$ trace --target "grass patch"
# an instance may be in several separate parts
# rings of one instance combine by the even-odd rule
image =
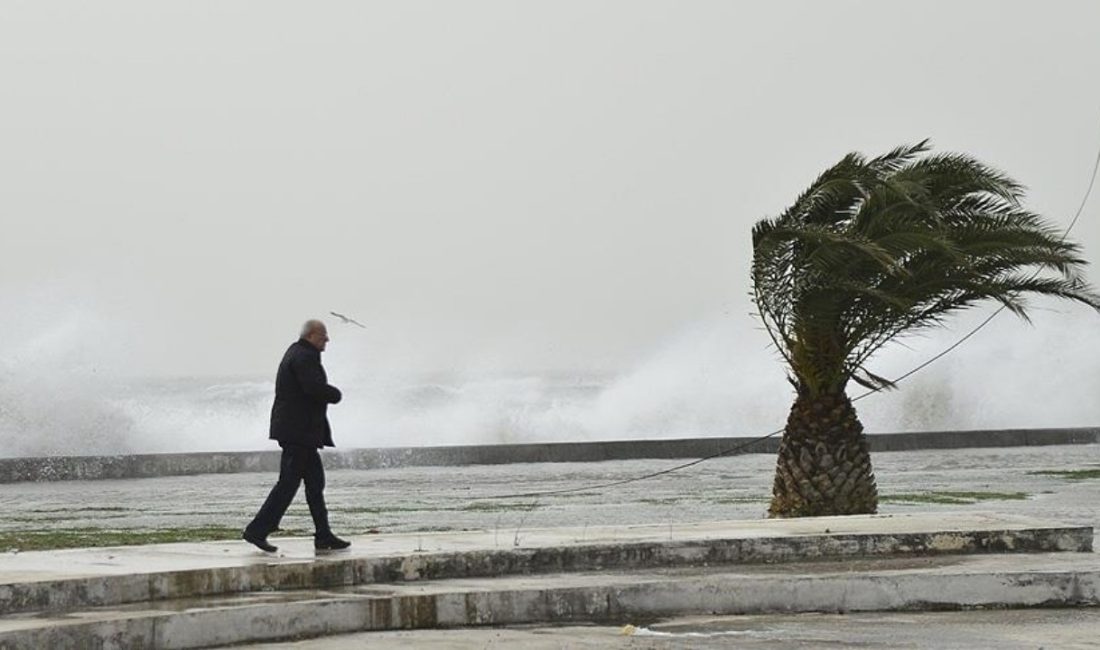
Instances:
[[[490,501],[488,502],[474,502],[458,508],[458,510],[473,512],[496,512],[519,511],[531,511],[540,507],[538,503],[503,503]]]
[[[426,505],[422,506],[362,507],[337,508],[330,511],[334,514],[353,515],[357,514],[374,515],[405,513],[448,512],[487,512],[530,511],[542,506],[536,503],[526,503],[483,501],[474,501],[465,505],[459,506],[436,506]]]
[[[445,510],[449,510],[454,508],[437,508],[425,506],[394,506],[390,507],[358,507],[336,508],[331,509],[330,512],[334,514],[363,514],[374,515],[390,513],[403,513],[426,512]]]
[[[54,523],[65,521],[72,521],[82,519],[90,519],[86,516],[64,515],[33,515],[29,516],[23,515],[18,515],[14,516],[9,516],[5,518],[7,522],[14,522],[32,524]],[[101,519],[106,517],[92,517],[96,519]]]
[[[1037,475],[1054,476],[1070,480],[1077,480],[1100,479],[1100,469],[1082,469],[1078,470],[1047,470],[1027,472],[1031,475]]]
[[[241,529],[237,527],[207,526],[188,528],[171,528],[144,530],[137,529],[125,530],[94,528],[74,528],[43,531],[0,531],[0,551],[27,551],[114,546],[123,546],[166,543],[236,540],[240,538]],[[293,529],[278,532],[278,536],[298,536],[308,534],[307,531]]]
[[[908,493],[881,495],[879,501],[887,503],[908,503],[912,504],[925,503],[951,505],[969,505],[983,501],[1008,500],[1024,500],[1028,499],[1028,494],[1023,492],[956,491],[932,491],[920,493]]]
[[[91,506],[93,507],[65,508],[49,508],[29,509],[24,511],[25,513],[42,514],[49,514],[66,513],[75,516],[87,512],[138,512],[137,510],[124,507],[101,507]]]
[[[725,497],[716,497],[708,499],[709,503],[720,505],[758,504],[767,502],[769,497],[761,496],[727,496]]]

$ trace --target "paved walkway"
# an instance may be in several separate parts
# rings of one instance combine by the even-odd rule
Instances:
[[[763,518],[774,472],[774,456],[755,454],[713,460],[683,471],[627,485],[542,498],[492,499],[495,495],[588,485],[633,477],[677,464],[667,460],[527,464],[449,468],[411,468],[329,472],[327,492],[337,532],[355,535],[376,527],[385,533],[479,530],[497,530],[507,544],[517,530],[563,526],[630,525],[640,523],[676,524],[703,521]],[[1100,526],[1100,478],[1072,479],[1052,472],[1100,469],[1100,444],[1049,447],[976,449],[878,453],[873,455],[883,513],[943,511],[990,511],[1048,517],[1069,523]],[[274,474],[237,474],[108,481],[0,484],[0,535],[22,531],[57,531],[79,539],[103,531],[138,531],[222,527],[231,532],[242,527],[253,515],[276,478]],[[301,494],[282,523],[286,530],[310,531],[312,525]]]
[[[0,554],[0,586],[7,584],[114,576],[137,575],[259,565],[292,564],[322,560],[349,560],[413,556],[426,553],[470,553],[527,549],[623,545],[649,542],[670,543],[711,540],[779,538],[818,535],[902,535],[932,531],[1031,530],[1055,525],[1035,518],[984,513],[918,513],[880,516],[833,517],[780,520],[734,521],[616,526],[586,526],[543,529],[531,528],[460,532],[371,535],[352,538],[353,546],[346,551],[317,555],[309,538],[279,539],[280,552],[265,554],[245,542],[203,542]]]

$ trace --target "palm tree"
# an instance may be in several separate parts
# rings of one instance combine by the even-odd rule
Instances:
[[[990,298],[1026,320],[1025,295],[1040,294],[1078,301],[1100,310],[1100,296],[1080,275],[1084,263],[1079,247],[1020,204],[1024,188],[1004,174],[964,154],[931,154],[927,140],[871,159],[854,152],[827,170],[780,216],[759,221],[753,229],[753,296],[762,322],[788,368],[788,377],[796,392],[779,450],[769,516],[786,517],[876,513],[878,497],[867,442],[846,388],[850,380],[870,389],[891,388],[893,383],[867,369],[868,359],[884,345],[901,335],[940,325],[947,316]]]

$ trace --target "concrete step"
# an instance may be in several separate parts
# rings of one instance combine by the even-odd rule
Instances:
[[[975,608],[1094,606],[1100,604],[1100,559],[1093,553],[1060,553],[1056,554],[947,556],[748,566],[738,568],[619,572],[613,571],[437,581],[275,593],[253,593],[221,598],[175,600],[69,612],[63,615],[31,613],[0,617],[0,647],[4,650],[40,649],[198,648],[365,631],[480,625],[552,624],[572,622],[643,623],[670,616],[818,612],[899,611]]]
[[[141,602],[182,599],[269,590],[318,589],[367,584],[525,574],[778,563],[819,559],[983,553],[1092,551],[1092,527],[1063,525],[1026,517],[976,513],[938,513],[645,525],[366,536],[355,539],[351,552],[324,556],[315,555],[310,540],[274,540],[281,546],[279,555],[263,555],[244,542],[158,545],[8,554],[0,556],[0,615],[32,611],[58,611]]]

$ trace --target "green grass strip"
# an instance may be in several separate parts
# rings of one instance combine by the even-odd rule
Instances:
[[[921,493],[908,493],[881,495],[879,501],[889,503],[926,503],[950,505],[970,505],[981,501],[1004,500],[1026,500],[1029,494],[1021,492],[994,492],[972,491],[932,491]]]
[[[1027,472],[1032,475],[1038,475],[1055,476],[1071,480],[1077,480],[1100,479],[1100,469],[1082,469],[1078,470],[1048,470]]]

